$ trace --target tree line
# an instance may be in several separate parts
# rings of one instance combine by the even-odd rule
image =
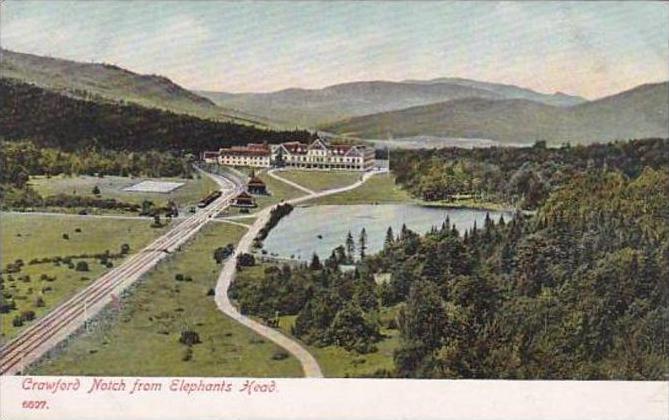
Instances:
[[[629,177],[637,177],[645,167],[660,168],[669,166],[669,139],[645,139],[601,144],[571,146],[565,145],[559,148],[547,148],[544,142],[539,142],[533,147],[514,148],[510,147],[500,147],[465,149],[461,148],[447,148],[436,150],[398,150],[391,155],[391,166],[399,184],[416,196],[428,201],[452,200],[460,196],[466,196],[481,200],[503,203],[527,209],[537,209],[551,193],[577,175],[594,168],[607,168],[618,171]]]

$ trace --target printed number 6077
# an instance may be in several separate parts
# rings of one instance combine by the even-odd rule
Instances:
[[[40,401],[30,400],[32,401],[23,401],[22,403],[22,407],[26,409],[48,409],[47,405],[47,401],[42,400]]]

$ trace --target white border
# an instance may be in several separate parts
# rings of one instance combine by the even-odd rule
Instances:
[[[582,420],[651,419],[666,420],[669,416],[669,382],[601,381],[510,381],[488,380],[406,380],[384,379],[263,379],[241,378],[75,377],[2,376],[0,380],[0,418],[7,419],[192,419],[226,418],[391,419],[465,419],[490,420],[494,419],[535,420],[539,419]],[[170,391],[171,380],[183,380],[195,384],[227,383],[231,391],[201,392]],[[77,391],[31,391],[22,388],[29,381],[55,381],[79,383]],[[125,391],[88,391],[96,379],[119,381],[127,383]],[[130,390],[137,379],[162,384],[162,390],[130,394]],[[240,391],[248,380],[267,385],[263,391],[249,393]],[[39,410],[22,408],[23,401],[47,401],[48,408]]]

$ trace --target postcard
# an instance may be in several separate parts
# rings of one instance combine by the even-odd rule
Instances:
[[[478,419],[669,419],[669,6],[666,2],[464,1],[5,1],[0,3],[0,419],[210,419],[227,418]]]

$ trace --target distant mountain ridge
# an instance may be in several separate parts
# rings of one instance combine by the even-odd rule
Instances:
[[[550,105],[561,106],[570,106],[588,102],[585,98],[579,96],[569,95],[559,92],[551,94],[540,93],[529,89],[513,85],[478,81],[469,79],[450,77],[445,77],[426,81],[414,80],[410,80],[404,81],[409,83],[430,84],[445,83],[478,88],[492,91],[501,95],[508,99],[516,98],[517,99],[526,99]]]
[[[366,81],[337,84],[320,89],[307,89],[293,88],[267,93],[242,93],[236,94],[220,92],[200,91],[195,92],[222,106],[306,127],[311,127],[353,117],[466,98],[501,99],[528,99],[552,105],[567,106],[585,102],[584,98],[559,94],[544,94],[520,87],[465,79],[446,78],[426,81],[405,81],[401,82],[381,81]]]
[[[510,99],[494,100],[482,98],[467,98],[347,119],[336,123],[320,126],[324,130],[349,136],[373,139],[398,138],[423,135],[490,139],[506,143],[531,143],[538,140],[544,140],[554,143],[590,143],[632,138],[655,137],[669,137],[669,82],[642,85],[604,98],[567,107],[549,105],[525,99]]]
[[[219,106],[209,99],[200,96],[182,87],[163,76],[138,74],[114,65],[99,63],[86,63],[16,52],[0,48],[0,78],[7,78],[33,84],[39,87],[77,98],[120,103],[129,102],[150,108],[154,108],[211,119],[250,123],[257,123],[253,118]]]

